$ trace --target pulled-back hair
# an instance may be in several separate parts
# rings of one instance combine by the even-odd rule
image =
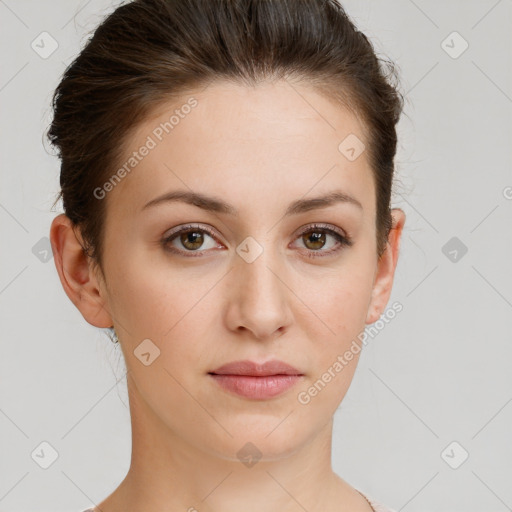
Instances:
[[[66,69],[53,97],[54,116],[47,137],[57,149],[61,160],[60,191],[56,201],[62,198],[64,212],[81,232],[85,245],[84,250],[102,268],[103,240],[106,200],[99,200],[93,192],[110,178],[122,159],[128,134],[160,105],[211,82],[226,80],[241,84],[255,85],[264,80],[286,79],[293,83],[308,83],[318,91],[348,108],[362,123],[367,154],[376,187],[376,215],[377,251],[379,257],[385,248],[392,222],[390,206],[397,142],[396,125],[403,110],[403,98],[389,78],[396,77],[395,66],[389,61],[377,58],[370,40],[356,28],[337,0],[136,0],[120,6],[103,20],[78,56]]]

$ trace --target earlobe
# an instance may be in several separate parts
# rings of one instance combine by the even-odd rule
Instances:
[[[372,291],[372,295],[366,319],[366,324],[370,324],[376,322],[383,313],[390,297],[393,283],[395,270],[398,260],[401,238],[406,217],[404,211],[398,208],[392,209],[393,224],[391,228],[385,250],[378,262]]]
[[[75,231],[80,237],[79,228],[73,229],[73,225],[70,219],[64,214],[60,214],[52,222],[50,230],[50,237],[56,268],[62,285],[66,294],[81,313],[87,322],[94,326],[106,328],[112,326],[113,322],[96,275],[92,270],[90,259],[85,253]]]

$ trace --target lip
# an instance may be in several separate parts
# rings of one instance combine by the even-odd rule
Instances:
[[[216,381],[221,387],[227,391],[249,399],[263,400],[268,399],[281,394],[297,384],[304,376],[300,371],[284,362],[277,360],[268,361],[262,364],[260,364],[247,360],[243,361],[236,361],[222,366],[213,371],[208,373],[210,377]]]
[[[282,361],[274,359],[263,363],[258,363],[248,360],[235,361],[226,364],[208,373],[219,375],[237,375],[259,377],[281,375],[303,375],[299,370],[288,364]]]

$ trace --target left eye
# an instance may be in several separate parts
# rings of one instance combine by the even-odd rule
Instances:
[[[335,239],[331,246],[335,244],[336,236],[339,240],[339,235],[336,233],[328,232],[327,230],[323,230],[315,229],[306,232],[300,235],[298,239],[303,242],[307,249],[314,250],[325,249],[327,242],[327,236]]]
[[[308,226],[310,227],[300,233],[298,239],[300,240],[305,244],[308,251],[306,255],[311,258],[327,256],[338,252],[345,246],[349,247],[354,244],[349,237],[343,235],[335,229],[329,228],[322,225]],[[335,240],[328,250],[319,250],[325,248],[326,242],[326,237],[330,237],[329,236]]]
[[[214,233],[206,228],[192,225],[187,225],[165,237],[162,242],[165,248],[172,252],[180,254],[188,253],[187,256],[192,256],[201,255],[205,250],[216,248],[221,248],[216,241]],[[308,257],[325,256],[337,252],[344,246],[351,246],[352,242],[348,237],[343,235],[334,229],[322,226],[309,226],[307,230],[303,230],[297,237],[306,247]],[[328,237],[335,239],[325,251]],[[205,236],[211,240],[205,248]],[[176,247],[175,242],[180,244],[186,250]],[[198,250],[202,247],[201,251]]]

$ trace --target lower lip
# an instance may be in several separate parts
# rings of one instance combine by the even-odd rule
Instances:
[[[238,395],[253,399],[267,399],[279,395],[294,386],[303,376],[297,375],[287,375],[257,376],[227,375],[223,375],[209,374],[222,388]]]

